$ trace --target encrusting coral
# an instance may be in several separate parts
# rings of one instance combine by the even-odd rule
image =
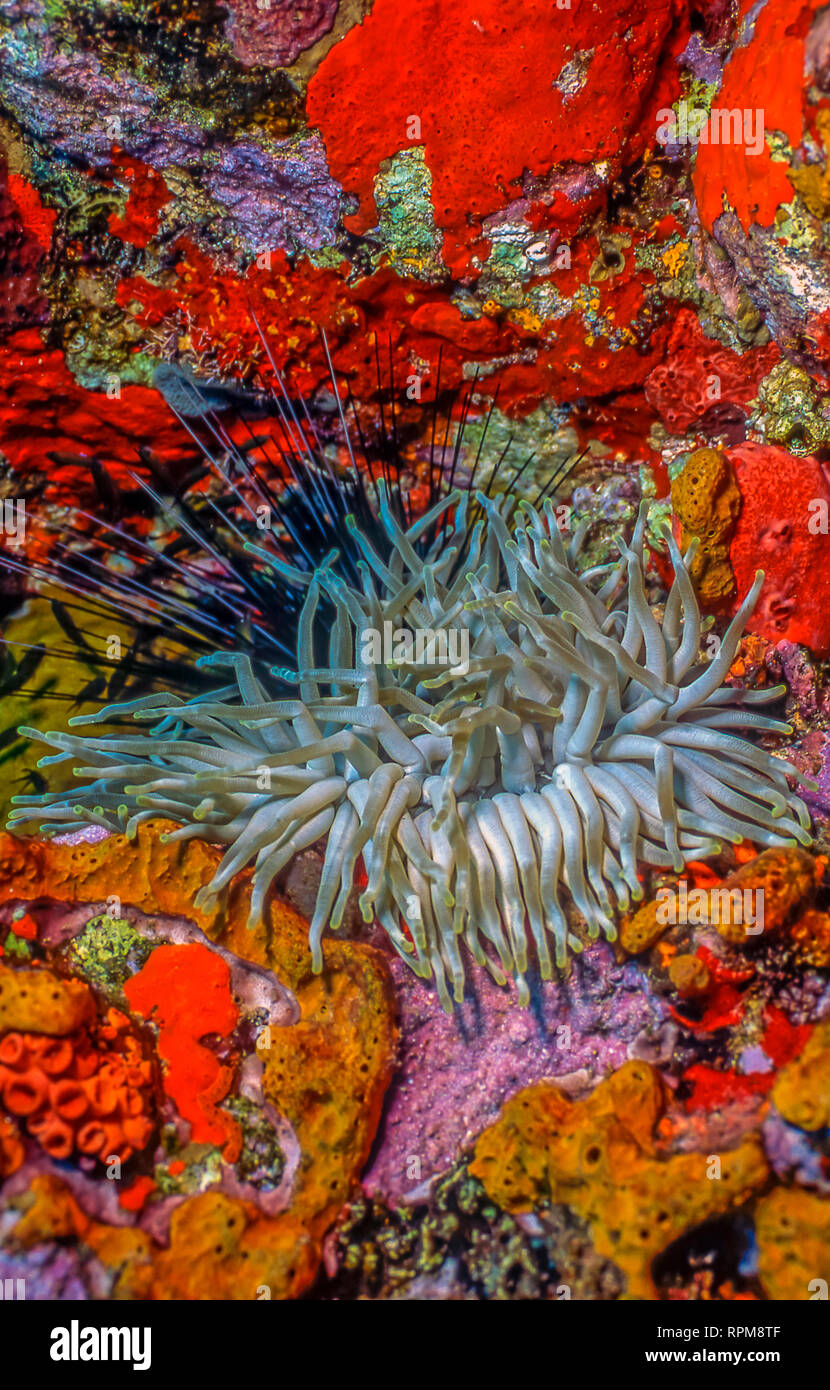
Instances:
[[[720,881],[712,880],[717,886],[696,887],[683,878],[668,894],[676,901],[668,908],[662,892],[622,919],[619,942],[626,953],[637,956],[654,946],[670,925],[714,925],[725,940],[738,948],[756,945],[781,932],[784,926],[801,959],[812,957],[818,966],[825,960],[827,927],[826,914],[816,912],[811,905],[824,870],[824,862],[795,846],[771,848],[751,857]]]
[[[820,866],[812,856],[795,848],[772,848],[738,868],[724,879],[720,888],[722,904],[728,901],[727,897],[739,903],[747,892],[764,905],[756,926],[755,940],[765,939],[779,932],[792,916],[798,906],[811,898],[821,874]],[[728,910],[716,918],[719,934],[733,945],[745,945],[748,939],[745,913]]]
[[[18,1204],[23,1212],[14,1229],[13,1242],[22,1249],[49,1240],[74,1241],[90,1249],[113,1273],[113,1298],[122,1299],[248,1300],[298,1297],[313,1279],[317,1262],[314,1243],[300,1222],[284,1213],[274,1221],[262,1216],[252,1204],[211,1190],[177,1205],[171,1216],[169,1245],[160,1248],[145,1231],[94,1220],[85,1213],[66,1185],[51,1175],[38,1175]]]
[[[90,1023],[96,1017],[95,997],[82,980],[62,979],[39,966],[31,969],[11,968],[0,962],[0,1033],[10,1030],[32,1031],[52,1036],[62,1036]]]
[[[380,486],[379,511],[387,551],[383,555],[352,521],[362,588],[347,583],[334,551],[314,572],[302,572],[263,550],[262,559],[308,591],[299,624],[297,670],[274,669],[278,679],[299,686],[298,698],[273,699],[244,657],[218,654],[207,661],[231,666],[235,682],[191,701],[159,692],[73,721],[87,725],[119,718],[155,724],[149,733],[112,737],[26,731],[59,750],[41,764],[71,761],[87,783],[78,791],[16,798],[15,824],[45,815],[44,834],[80,819],[133,834],[143,822],[163,816],[180,822],[173,839],[201,837],[228,847],[211,884],[201,890],[196,906],[207,907],[240,870],[254,861],[250,925],[260,920],[273,879],[298,852],[325,837],[328,843],[310,935],[315,970],[322,969],[322,931],[339,927],[361,854],[369,878],[359,900],[367,922],[375,915],[415,974],[435,977],[445,1008],[463,999],[465,978],[460,941],[500,984],[512,975],[525,1002],[531,944],[544,979],[557,967],[584,944],[570,928],[557,892],[563,883],[586,922],[588,938],[616,938],[613,910],[641,897],[637,860],[673,869],[748,837],[764,845],[810,843],[808,810],[789,787],[785,765],[734,731],[788,732],[789,726],[745,708],[780,695],[781,689],[750,692],[722,685],[763,582],[760,572],[710,662],[700,658],[700,615],[690,576],[695,546],[682,557],[670,533],[665,534],[675,574],[661,625],[649,606],[644,585],[646,508],[616,561],[579,572],[584,527],[565,549],[552,507],[477,494],[478,519],[469,494],[454,492],[404,531]],[[318,610],[325,599],[334,610],[325,666],[315,660]],[[390,631],[396,644],[383,660],[367,654],[367,639]],[[425,557],[415,548],[420,536],[442,515],[445,519]],[[412,632],[433,634],[425,655],[416,651]]]
[[[826,1298],[830,1274],[830,1198],[806,1191],[779,1187],[759,1201],[756,1213],[756,1233],[759,1250],[759,1275],[768,1299],[800,1301]]]
[[[589,1223],[596,1253],[612,1260],[627,1276],[626,1298],[654,1298],[651,1261],[684,1231],[739,1204],[765,1184],[768,1170],[758,1138],[750,1137],[733,1150],[719,1155],[688,1153],[665,1156],[659,1152],[654,1133],[667,1101],[658,1071],[644,1062],[630,1061],[601,1083],[586,1100],[574,1102],[554,1084],[545,1081],[518,1093],[505,1106],[499,1120],[478,1138],[469,1172],[481,1181],[493,1200],[510,1212],[531,1211],[534,1207],[563,1201]]]
[[[817,1024],[800,1055],[783,1068],[777,1077],[771,1095],[777,1109],[787,1122],[807,1131],[816,1131],[830,1128],[830,1017]]]
[[[701,448],[692,452],[682,470],[673,480],[671,494],[673,509],[680,526],[680,546],[685,551],[692,538],[698,538],[699,548],[690,566],[690,573],[701,600],[708,604],[717,604],[735,592],[735,581],[729,558],[729,545],[741,503],[734,470],[725,454],[713,448]]]
[[[221,1144],[227,1161],[234,1161],[241,1149],[241,1139],[237,1125],[217,1107],[230,1091],[234,1067],[221,1064],[213,1052],[199,1041],[203,1035],[228,1036],[238,1021],[239,1011],[231,996],[229,964],[201,943],[157,946],[147,963],[124,986],[130,1009],[159,1025],[158,1052],[165,1065],[165,1090],[175,1103],[179,1114],[190,1124],[193,1141]]]

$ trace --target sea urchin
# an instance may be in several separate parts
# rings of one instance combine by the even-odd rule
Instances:
[[[40,764],[73,759],[83,791],[17,798],[17,823],[48,806],[47,834],[78,818],[132,834],[140,822],[160,816],[182,823],[170,838],[202,837],[228,846],[220,865],[196,906],[208,904],[239,870],[254,862],[252,919],[259,919],[274,879],[297,852],[325,839],[325,856],[310,934],[315,970],[322,969],[322,932],[340,925],[361,855],[367,879],[359,900],[366,921],[376,917],[403,958],[424,979],[434,975],[445,1007],[464,996],[463,946],[501,984],[512,975],[524,1002],[530,997],[525,977],[533,949],[543,979],[583,947],[559,900],[563,885],[585,920],[588,939],[615,937],[614,911],[641,897],[637,861],[672,870],[747,837],[762,845],[809,843],[809,815],[786,779],[793,770],[734,731],[790,732],[788,726],[746,708],[782,694],[782,688],[753,693],[723,684],[761,588],[760,573],[711,660],[700,658],[701,621],[686,561],[665,532],[675,576],[660,622],[648,604],[644,580],[645,509],[615,562],[579,571],[584,528],[565,547],[552,506],[454,491],[411,526],[401,525],[381,488],[378,515],[389,546],[384,556],[352,522],[361,586],[348,582],[333,551],[312,573],[292,570],[263,549],[260,560],[306,590],[297,643],[297,669],[271,673],[298,688],[293,698],[275,699],[255,674],[248,655],[215,654],[205,664],[231,667],[232,683],[192,700],[158,692],[72,721],[84,725],[126,717],[153,728],[125,737],[26,732],[60,750]],[[368,661],[366,634],[382,632],[391,623],[398,646],[393,660]],[[454,666],[441,659],[451,632],[463,635],[468,660]],[[406,634],[432,632],[436,643],[420,663]],[[324,665],[319,664],[323,603],[333,613]],[[423,536],[441,514],[446,520],[423,555]]]

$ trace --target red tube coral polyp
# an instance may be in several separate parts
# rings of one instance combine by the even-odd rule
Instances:
[[[0,1097],[4,1111],[20,1120],[26,1130],[53,1159],[63,1160],[79,1154],[110,1162],[113,1157],[125,1162],[148,1144],[154,1130],[153,1107],[153,1063],[145,1058],[124,1014],[111,1009],[107,1023],[91,1036],[85,1031],[57,1039],[31,1033],[9,1032],[0,1041]]]

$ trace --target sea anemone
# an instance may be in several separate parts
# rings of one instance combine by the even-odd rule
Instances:
[[[498,391],[483,414],[477,449],[467,431],[478,390],[475,376],[463,392],[442,390],[440,350],[432,396],[402,411],[390,361],[388,380],[377,357],[378,389],[372,405],[360,408],[337,380],[324,333],[321,337],[331,376],[321,384],[322,403],[307,402],[278,372],[263,334],[263,358],[271,363],[270,385],[255,391],[200,378],[165,362],[153,378],[193,446],[164,462],[145,446],[138,447],[131,467],[122,461],[118,484],[91,447],[80,455],[52,451],[50,481],[64,499],[79,492],[84,501],[54,510],[38,509],[31,550],[0,548],[0,612],[18,606],[22,595],[41,595],[68,645],[23,644],[3,635],[0,647],[0,694],[26,694],[39,701],[116,700],[164,689],[188,699],[209,692],[212,676],[197,659],[221,650],[247,654],[259,675],[268,676],[269,661],[293,659],[307,579],[296,585],[288,577],[298,568],[307,576],[336,546],[342,576],[357,584],[360,552],[346,522],[350,517],[381,551],[387,541],[378,517],[378,480],[385,482],[392,511],[405,527],[429,510],[434,520],[420,533],[419,552],[424,554],[445,522],[437,503],[453,487],[485,486],[488,493],[522,482],[536,456],[518,457],[511,437],[496,458],[486,444]],[[79,662],[94,678],[78,697],[37,669],[47,655],[60,663]],[[531,472],[523,486],[537,503],[557,490],[582,456],[564,459],[537,484]],[[119,639],[120,654],[114,659],[100,641],[101,619]],[[0,749],[5,753],[18,730],[0,727]],[[0,493],[22,487],[0,472]],[[33,501],[43,485],[24,492]],[[275,568],[274,556],[289,563]]]
[[[522,1003],[530,999],[526,977],[533,954],[545,980],[588,940],[615,937],[614,911],[642,898],[637,862],[672,870],[747,838],[764,845],[809,843],[809,815],[787,782],[794,770],[735,731],[790,732],[789,726],[746,708],[782,695],[783,688],[752,692],[723,684],[764,579],[760,572],[710,661],[700,656],[701,619],[689,573],[693,547],[682,558],[669,529],[664,533],[675,576],[660,620],[648,604],[644,576],[645,506],[612,563],[579,569],[586,527],[564,546],[553,506],[453,490],[411,525],[392,508],[388,489],[379,481],[376,523],[384,545],[347,517],[357,577],[352,580],[335,550],[309,571],[288,564],[263,546],[255,555],[263,570],[304,591],[294,667],[257,675],[247,653],[218,652],[201,660],[203,668],[228,667],[229,683],[195,699],[158,692],[70,721],[84,726],[124,719],[153,725],[148,732],[111,736],[25,732],[59,750],[39,765],[71,760],[83,790],[15,798],[17,824],[46,810],[45,834],[79,818],[133,835],[141,822],[161,816],[181,824],[169,838],[199,837],[228,846],[214,877],[195,902],[205,908],[239,871],[253,863],[252,924],[260,918],[275,878],[296,854],[324,840],[325,854],[310,934],[314,970],[323,968],[322,933],[340,927],[361,855],[367,879],[358,900],[366,922],[376,918],[403,959],[423,978],[434,977],[445,1009],[465,996],[464,949],[502,985],[513,976]],[[373,652],[379,634],[392,631],[395,651]],[[562,887],[585,921],[565,915]],[[412,634],[431,633],[425,653],[416,652]],[[293,688],[275,699],[272,678]],[[455,637],[464,660],[447,660]]]

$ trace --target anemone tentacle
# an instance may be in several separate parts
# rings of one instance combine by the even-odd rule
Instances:
[[[642,898],[637,862],[678,871],[687,862],[748,838],[765,845],[810,843],[808,811],[789,784],[796,771],[735,731],[789,732],[789,725],[757,713],[753,706],[784,691],[746,692],[723,684],[761,587],[760,574],[710,662],[700,656],[701,619],[685,560],[666,531],[674,576],[661,625],[647,602],[643,543],[645,512],[614,563],[580,573],[581,533],[565,548],[552,507],[475,494],[480,518],[471,524],[469,495],[454,491],[439,504],[449,518],[423,555],[417,547],[431,519],[403,528],[380,485],[379,518],[389,544],[385,559],[354,523],[358,585],[329,556],[311,573],[292,576],[306,587],[293,670],[272,668],[272,675],[298,694],[276,699],[255,675],[248,656],[217,653],[204,664],[230,667],[233,682],[195,700],[157,695],[105,708],[72,724],[125,720],[154,727],[122,737],[26,731],[60,751],[42,762],[72,760],[85,785],[76,791],[15,798],[15,824],[48,814],[42,831],[53,834],[79,818],[128,833],[153,816],[181,822],[174,839],[197,835],[226,846],[224,858],[196,905],[208,905],[238,871],[253,862],[252,921],[260,916],[274,880],[298,852],[322,840],[325,854],[310,936],[314,970],[322,969],[324,931],[340,927],[360,857],[368,879],[359,899],[364,918],[381,922],[393,946],[419,976],[435,978],[445,1008],[464,998],[465,972],[462,944],[499,984],[512,975],[524,1002],[530,997],[526,977],[533,957],[544,979],[584,945],[562,908],[563,887],[585,920],[587,939],[615,939],[615,912]],[[366,635],[384,627],[457,635],[466,658],[453,666],[434,647],[421,662],[404,640],[400,657],[379,662],[366,654]],[[321,596],[336,613],[326,642],[328,665],[319,662]]]

